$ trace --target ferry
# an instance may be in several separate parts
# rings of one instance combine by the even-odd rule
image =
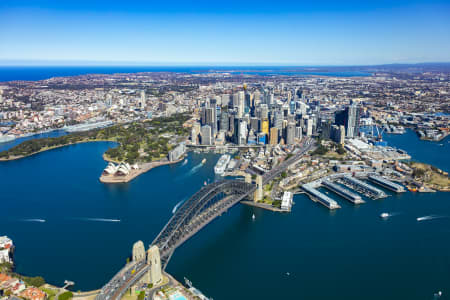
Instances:
[[[231,158],[230,155],[226,154],[225,154],[221,156],[214,168],[215,173],[219,175],[223,175],[228,164]]]

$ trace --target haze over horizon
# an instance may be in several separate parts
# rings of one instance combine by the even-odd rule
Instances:
[[[0,65],[208,65],[228,66],[245,65],[348,66],[405,63],[450,62],[450,3],[446,1],[370,1],[366,2],[354,1],[323,1],[319,4],[302,1],[259,2],[254,0],[242,2],[237,1],[219,2],[198,1],[191,3],[172,1],[169,5],[161,2],[145,1],[120,2],[112,1],[78,1],[74,3],[54,3],[48,0],[41,1],[25,0],[13,1],[8,0],[0,2]]]

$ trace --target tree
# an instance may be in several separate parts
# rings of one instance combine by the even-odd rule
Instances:
[[[37,287],[39,287],[45,284],[45,282],[44,278],[40,276],[35,276],[37,277],[22,277],[23,281],[29,285]]]
[[[145,296],[145,292],[143,291],[141,291],[138,296],[138,300],[144,300]]]
[[[320,144],[319,144],[318,148],[311,154],[316,155],[323,155],[327,153],[328,152],[328,148]]]
[[[60,295],[59,294],[58,300],[68,300],[72,298],[73,298],[73,293],[69,291],[65,292]]]
[[[425,170],[417,168],[415,168],[412,175],[414,176],[412,177],[423,177],[425,174]]]
[[[340,155],[342,155],[346,153],[345,149],[344,148],[342,145],[343,144],[338,144],[337,149],[337,151],[336,152]]]

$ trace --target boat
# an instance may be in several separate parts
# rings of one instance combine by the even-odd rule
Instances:
[[[206,158],[205,158],[200,162],[203,164],[205,164],[206,160]]]
[[[254,221],[255,219],[255,215],[253,213],[252,218]]]
[[[422,216],[424,217],[419,217],[415,219],[419,222],[421,221],[433,219],[433,216]]]
[[[223,175],[228,164],[231,158],[230,155],[226,154],[225,154],[221,156],[218,161],[214,168],[215,173],[219,175]]]
[[[389,213],[383,212],[385,213],[381,213],[380,216],[381,218],[385,219],[390,217],[391,215]]]

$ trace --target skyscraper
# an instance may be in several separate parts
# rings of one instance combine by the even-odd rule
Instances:
[[[209,107],[205,109],[205,124],[210,126],[212,130],[212,134],[215,134],[217,131],[217,127],[216,108],[214,104],[214,107]]]
[[[221,98],[221,105],[224,106],[229,106],[230,102],[230,95],[228,94],[223,94]]]
[[[191,141],[193,145],[197,145],[198,143],[198,137],[200,133],[200,124],[197,122],[193,124],[191,131]]]
[[[347,137],[351,137],[351,138],[355,137],[359,135],[359,127],[361,111],[360,107],[357,102],[353,102],[347,109],[347,116],[348,120],[346,125],[347,133]]]
[[[221,112],[220,121],[220,125],[219,130],[221,131],[228,132],[229,130],[229,117],[227,112],[223,111]]]
[[[335,121],[336,125],[343,125],[346,130],[346,136],[352,138],[359,135],[359,127],[361,111],[361,108],[359,104],[354,101],[350,106],[346,107],[346,109],[335,113]]]
[[[204,145],[211,145],[213,144],[212,137],[212,130],[211,126],[207,125],[205,125],[201,127],[201,144]]]
[[[267,135],[269,132],[269,123],[267,118],[266,118],[262,120],[261,127],[261,132]]]
[[[139,104],[139,108],[141,109],[145,109],[146,107],[146,99],[145,90],[141,90],[141,92]]]
[[[308,136],[312,136],[313,130],[313,119],[309,118],[306,121],[306,135]]]
[[[251,129],[255,132],[259,132],[259,119],[255,117],[254,117],[250,119],[250,125]]]
[[[286,143],[287,145],[291,145],[294,144],[295,134],[295,123],[291,122],[289,122],[286,128]]]
[[[238,94],[237,112],[237,116],[241,119],[244,114],[245,106],[245,95],[244,91],[239,91]]]
[[[233,125],[234,129],[233,134],[233,143],[238,144],[239,144],[240,132],[241,129],[240,124],[240,119],[236,117],[236,118],[233,119]]]
[[[279,130],[275,127],[271,127],[273,128],[270,128],[270,136],[269,143],[272,145],[277,145],[278,143],[278,134]]]

